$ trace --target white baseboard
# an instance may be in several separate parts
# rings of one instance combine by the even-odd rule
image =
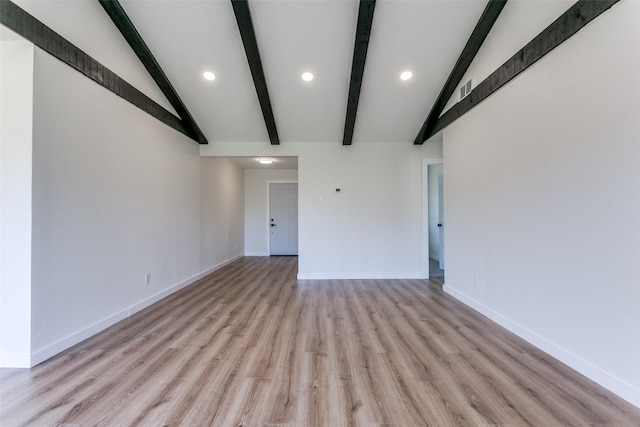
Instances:
[[[127,318],[128,309],[124,309],[105,318],[89,326],[67,336],[32,353],[30,359],[30,365],[26,367],[32,367],[52,357],[65,350],[82,341]]]
[[[0,353],[0,367],[5,368],[28,368],[32,365],[30,365],[31,355],[27,354]]]
[[[442,289],[447,293],[523,339],[597,383],[634,405],[640,408],[640,390],[593,364],[523,326],[517,323],[461,292],[445,284]]]
[[[0,358],[0,367],[21,367],[25,368],[32,367],[48,359],[82,341],[125,319],[176,292],[192,284],[211,273],[243,257],[243,255],[239,254],[234,256],[174,285],[159,292],[117,312],[89,326],[71,334],[32,353],[30,357],[27,356],[26,364],[23,358],[21,366],[11,366],[5,365],[4,357]],[[11,362],[10,358],[7,362]]]
[[[427,278],[424,272],[392,273],[375,273],[367,272],[365,273],[298,273],[297,278],[299,280],[371,280],[394,279],[423,279]]]
[[[256,257],[269,256],[269,254],[264,252],[254,252],[248,251],[250,252],[245,252],[245,254],[244,255],[248,257]]]
[[[130,307],[129,308],[128,317],[139,311],[155,303],[204,277],[229,264],[244,256],[240,254],[226,260],[211,267],[206,270],[183,281],[173,286],[153,295],[138,303]]]

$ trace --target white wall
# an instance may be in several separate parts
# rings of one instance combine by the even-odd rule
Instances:
[[[21,41],[0,42],[0,236],[0,366],[12,367],[28,365],[31,351],[29,336],[31,320],[30,300],[31,262],[31,212],[32,130],[33,78],[33,46],[29,43]]]
[[[636,405],[640,406],[640,239],[640,86],[633,83],[640,74],[640,3],[631,1],[617,4],[501,90],[445,130],[444,140],[445,176],[445,216],[447,223],[447,271],[446,290]]]
[[[110,19],[105,19],[106,13],[98,1],[57,0],[53,1],[12,0],[19,6],[86,53],[155,101],[175,115],[175,111],[120,32]]]
[[[346,147],[338,144],[326,143],[291,143],[276,147],[250,143],[236,144],[217,143],[200,149],[203,156],[298,156],[299,226],[299,278],[381,278],[424,277],[427,257],[427,247],[425,243],[422,182],[422,158],[442,158],[442,143],[431,143],[421,146],[399,143],[362,143]],[[255,232],[247,227],[246,235],[251,236]],[[252,202],[247,194],[247,211]],[[248,253],[252,250],[248,241],[245,249]],[[335,188],[342,188],[341,194],[335,194]]]
[[[510,0],[506,4],[480,49],[475,59],[458,84],[458,88],[444,108],[443,113],[449,109],[460,100],[459,89],[467,80],[472,80],[472,87],[474,88],[505,62],[510,58],[572,6],[577,0]]]
[[[431,144],[421,147],[405,144],[366,143],[346,147],[335,144],[320,144],[309,147],[299,156],[299,214],[300,218],[299,237],[300,241],[299,278],[411,278],[424,277],[427,257],[423,229],[424,218],[422,192],[422,157],[440,157],[439,145]],[[335,193],[336,188],[342,189],[340,194]]]
[[[268,200],[267,187],[267,182],[272,181],[297,181],[298,177],[298,171],[289,169],[247,169],[244,171],[245,181],[244,191],[245,203],[244,221],[245,239],[245,255],[250,256],[269,256],[269,249],[267,240],[267,223],[266,223]]]
[[[201,157],[201,260],[200,265],[204,268],[210,268],[230,258],[235,258],[244,255],[244,170],[226,158]]]
[[[37,363],[190,283],[212,269],[242,253],[242,174],[235,166],[209,159],[201,160],[195,143],[36,48],[34,84],[33,180],[32,325],[31,337],[32,363]],[[151,283],[145,286],[146,273],[151,273]]]

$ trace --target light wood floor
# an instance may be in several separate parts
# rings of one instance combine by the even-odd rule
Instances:
[[[293,257],[244,258],[31,370],[1,370],[0,426],[105,425],[261,426],[266,425],[313,426],[389,425],[408,426],[526,426],[589,425],[640,426],[640,410],[622,400],[487,320],[441,292],[436,283],[423,280],[366,280],[296,281],[297,259]]]

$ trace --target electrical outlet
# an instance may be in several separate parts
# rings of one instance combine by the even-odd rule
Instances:
[[[151,275],[150,273],[146,273],[145,276],[145,285],[149,285],[151,282]]]

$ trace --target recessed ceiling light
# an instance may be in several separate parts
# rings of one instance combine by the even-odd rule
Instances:
[[[312,73],[310,72],[304,72],[301,77],[302,77],[303,80],[308,82],[312,80],[313,80],[314,77]]]
[[[203,73],[203,77],[207,80],[212,81],[216,79],[215,74],[209,71],[207,71]]]
[[[261,164],[269,165],[273,163],[274,161],[274,159],[270,158],[259,158],[258,161]]]
[[[403,80],[408,80],[412,78],[412,72],[410,71],[405,71],[401,73],[400,78]]]

